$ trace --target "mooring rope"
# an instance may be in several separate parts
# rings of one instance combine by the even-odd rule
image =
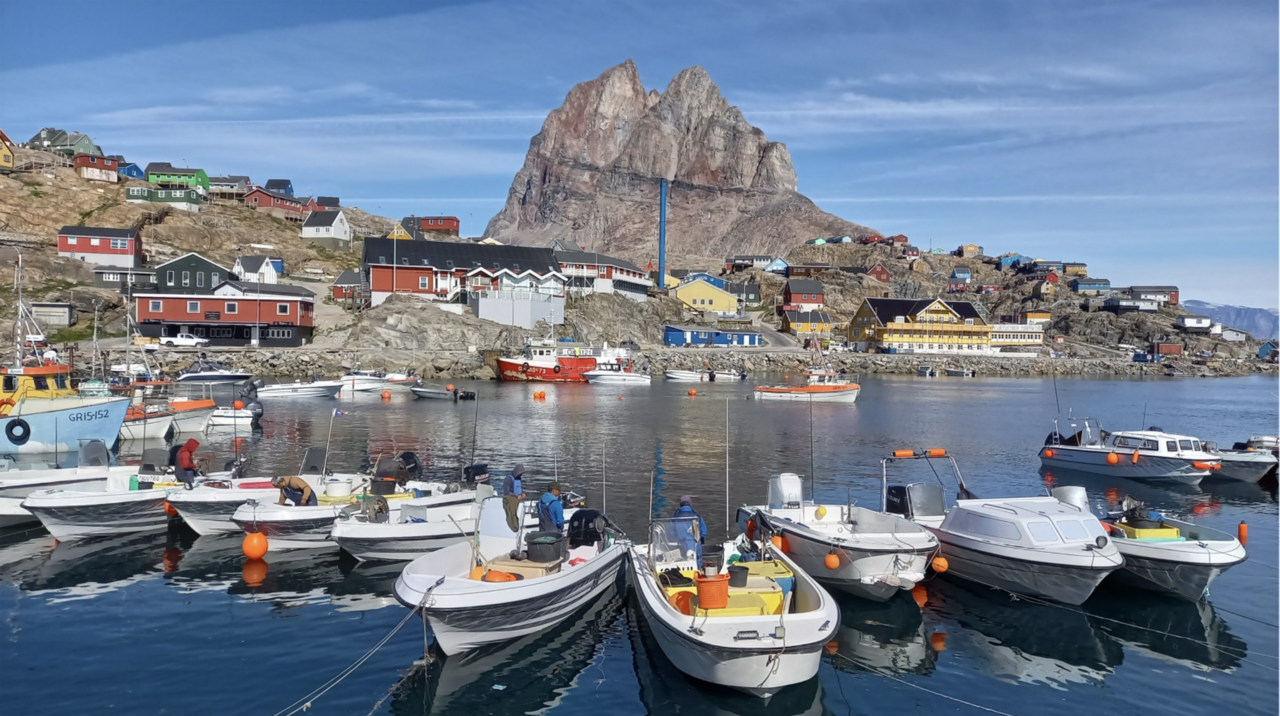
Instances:
[[[862,671],[882,677],[915,689],[977,709],[1002,716],[1013,716],[1013,714],[972,702],[934,690],[927,688],[895,676],[877,671],[864,668],[851,658],[836,651],[834,655],[840,657],[859,667]]]

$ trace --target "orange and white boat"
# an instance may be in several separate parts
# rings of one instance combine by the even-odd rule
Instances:
[[[783,385],[759,386],[755,388],[755,395],[758,399],[808,401],[815,402],[855,402],[860,391],[860,385],[845,378],[830,368],[812,367],[805,371],[807,382],[803,385]]]
[[[497,359],[499,381],[565,382],[588,383],[586,374],[597,368],[599,363],[612,363],[619,364],[629,361],[631,352],[626,349],[609,347],[607,343],[602,347],[582,346],[570,344],[556,344],[549,340],[528,341],[519,355],[505,356]]]

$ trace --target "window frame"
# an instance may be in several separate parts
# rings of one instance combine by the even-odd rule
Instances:
[[[186,313],[191,314],[200,314],[200,300],[188,300],[186,303]]]
[[[277,302],[276,307],[277,310],[276,315],[279,316],[291,315],[292,312],[290,308],[291,304],[287,302]]]

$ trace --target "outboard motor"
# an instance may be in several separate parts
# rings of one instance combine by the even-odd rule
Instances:
[[[413,452],[405,451],[400,454],[398,459],[405,473],[404,479],[409,480],[416,480],[420,478],[421,474],[421,466],[419,460]]]
[[[939,517],[945,515],[945,502],[943,490],[941,485],[926,483],[909,485],[887,485],[885,512],[911,519],[922,517]]]
[[[469,482],[488,482],[488,465],[483,463],[464,466],[463,473],[464,481]]]
[[[252,421],[255,425],[261,420],[264,414],[264,408],[262,403],[255,399],[245,405],[245,409],[249,411],[252,415]]]
[[[607,521],[598,510],[590,509],[578,510],[570,519],[568,526],[569,548],[594,545],[602,540]]]
[[[784,473],[769,479],[768,486],[768,504],[772,507],[782,507],[799,508],[803,497],[803,485],[800,477],[794,473]]]

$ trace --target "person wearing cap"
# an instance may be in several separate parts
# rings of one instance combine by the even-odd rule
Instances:
[[[696,520],[696,527],[692,525],[689,531],[680,533],[680,541],[686,552],[693,551],[700,559],[702,543],[704,543],[707,532],[705,521],[692,507],[692,496],[683,494],[680,498],[680,505],[673,515],[673,519],[689,519]]]
[[[549,485],[547,491],[541,497],[538,503],[539,531],[547,531],[562,532],[564,527],[564,519],[563,506],[560,499],[561,489],[560,483],[554,482]]]
[[[293,502],[295,506],[316,506],[318,502],[315,494],[309,483],[297,476],[276,476],[271,479],[272,485],[281,490],[277,505],[285,505],[287,500]]]
[[[518,531],[521,525],[520,512],[520,501],[524,499],[522,480],[525,470],[523,464],[517,464],[503,482],[503,504],[509,529],[514,532]]]

